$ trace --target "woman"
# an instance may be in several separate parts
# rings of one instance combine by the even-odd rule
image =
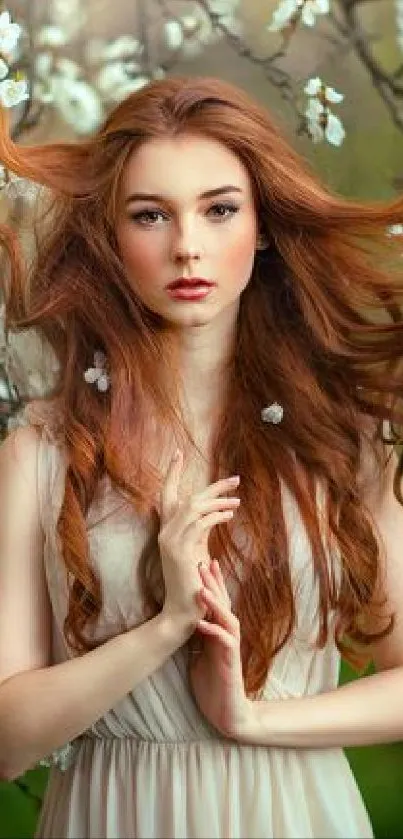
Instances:
[[[17,149],[3,129],[0,156],[7,168],[48,188],[54,198],[50,230],[41,235],[32,272],[24,270],[12,232],[2,228],[12,268],[6,290],[9,324],[40,329],[60,361],[60,381],[49,399],[29,406],[26,426],[11,433],[1,449],[0,560],[0,763],[3,777],[12,779],[51,754],[52,767],[37,837],[222,837],[371,836],[371,826],[341,747],[399,739],[403,733],[402,508],[392,486],[398,463],[380,431],[401,421],[398,366],[402,329],[398,308],[402,298],[401,256],[386,230],[402,218],[402,201],[371,207],[331,196],[283,140],[265,111],[239,90],[218,80],[174,78],[153,83],[118,105],[96,137],[81,143]],[[337,689],[340,655],[360,665],[373,658],[381,672]]]

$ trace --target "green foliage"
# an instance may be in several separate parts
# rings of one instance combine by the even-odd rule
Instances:
[[[48,769],[39,768],[29,772],[13,783],[0,782],[0,839],[29,839],[33,836],[48,776]]]
[[[370,816],[375,836],[379,839],[401,839],[403,832],[403,805],[402,790],[403,768],[403,743],[349,748],[345,750]],[[342,663],[340,685],[352,680],[357,677],[354,672],[347,664]],[[368,674],[372,673],[374,668],[369,668]]]

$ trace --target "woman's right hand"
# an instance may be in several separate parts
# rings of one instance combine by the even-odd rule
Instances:
[[[198,567],[201,562],[209,565],[210,557],[207,545],[210,532],[215,525],[231,519],[240,502],[238,497],[230,494],[239,485],[239,477],[235,476],[212,483],[203,491],[190,495],[183,501],[178,501],[178,489],[183,466],[183,454],[179,450],[171,459],[161,491],[160,519],[161,525],[158,540],[165,586],[164,613],[175,619],[182,618],[194,628],[205,611],[196,596],[202,587]]]

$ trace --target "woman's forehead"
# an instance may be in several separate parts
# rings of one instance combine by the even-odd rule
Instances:
[[[238,156],[221,142],[207,137],[189,134],[185,134],[174,137],[148,140],[132,153],[124,170],[122,184],[125,197],[134,192],[148,194],[167,194],[168,197],[176,193],[178,189],[187,187],[187,191],[195,196],[202,197],[205,193],[224,186],[233,186],[235,190],[248,193],[250,189],[250,179],[248,171]]]

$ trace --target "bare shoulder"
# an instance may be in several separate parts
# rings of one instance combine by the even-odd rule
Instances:
[[[13,430],[0,445],[0,495],[4,500],[4,495],[22,492],[25,498],[28,490],[32,491],[33,501],[36,497],[39,432],[33,426],[25,426]]]
[[[38,497],[37,471],[39,435],[35,428],[29,426],[19,428],[12,432],[0,446],[0,683],[17,672],[47,665],[50,653],[50,606],[43,560],[43,540]]]
[[[34,425],[24,425],[13,430],[8,434],[0,446],[0,456],[7,459],[12,458],[15,460],[25,462],[26,458],[31,459],[36,458],[39,441],[39,431]]]

